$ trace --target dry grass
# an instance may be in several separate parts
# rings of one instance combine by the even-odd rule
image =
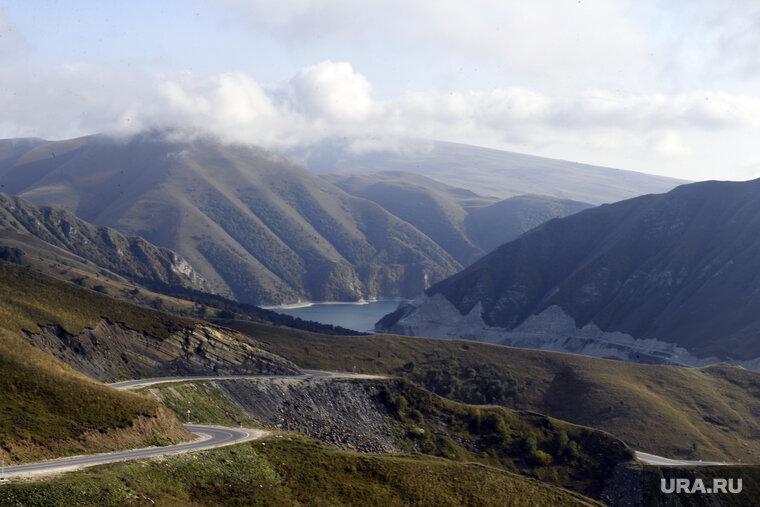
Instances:
[[[0,493],[0,502],[11,505],[50,506],[78,505],[120,505],[149,504],[178,506],[193,505],[308,505],[459,506],[463,505],[527,507],[601,505],[580,495],[515,474],[487,466],[460,463],[427,456],[364,455],[324,447],[296,436],[260,441],[210,451],[155,460],[107,465],[42,482],[4,486]]]
[[[187,437],[186,433],[173,416],[168,416],[158,402],[140,395],[117,391],[90,379],[30,345],[22,336],[21,329],[36,331],[39,325],[58,325],[70,332],[77,332],[106,315],[115,320],[165,333],[181,320],[151,318],[156,312],[140,309],[130,312],[130,306],[69,284],[65,284],[0,261],[0,456],[8,462],[21,462],[85,451],[94,451],[134,445],[152,438],[155,431],[171,438]]]
[[[449,371],[475,370],[474,377],[460,380],[465,383],[492,379],[515,383],[514,393],[495,402],[513,408],[538,411],[559,419],[604,430],[621,438],[636,449],[672,457],[760,463],[760,433],[757,429],[760,412],[760,373],[729,366],[693,368],[627,363],[567,354],[513,348],[459,340],[439,340],[389,335],[346,337],[312,334],[253,323],[225,322],[227,326],[237,329],[255,338],[266,348],[306,368],[350,371],[354,366],[366,372],[387,373],[406,376],[437,392],[437,386],[422,381],[430,370]]]

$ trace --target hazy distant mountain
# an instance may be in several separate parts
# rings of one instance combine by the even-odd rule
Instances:
[[[666,194],[645,196],[587,210],[562,219],[552,220],[502,246],[462,272],[432,287],[417,307],[405,307],[383,320],[382,327],[425,335],[460,336],[525,346],[644,361],[701,364],[715,359],[745,361],[744,366],[760,369],[760,268],[760,180],[745,182],[706,182],[681,186]]]
[[[591,207],[588,203],[556,198],[540,195],[524,195],[505,199],[488,206],[469,209],[465,222],[468,237],[485,252],[489,252],[498,246],[512,240],[521,234],[551,219],[564,217]]]
[[[224,145],[208,139],[177,141],[162,133],[151,132],[127,139],[92,136],[50,143],[32,142],[28,151],[0,160],[0,182],[6,192],[17,194],[37,204],[65,208],[85,220],[141,236],[152,243],[176,250],[209,282],[212,289],[245,302],[262,304],[311,300],[354,300],[361,297],[413,295],[462,267],[453,258],[421,232],[367,200],[351,196],[321,178],[269,152],[254,148]]]
[[[666,192],[685,181],[633,172],[453,143],[433,141],[409,141],[401,144],[395,149],[366,150],[360,151],[351,148],[352,140],[341,139],[328,141],[287,152],[288,158],[302,164],[315,173],[363,173],[383,171],[405,171],[424,175],[455,187],[462,187],[484,196],[494,196],[502,199],[513,196],[530,194],[545,195],[595,204],[610,203],[644,194]]]
[[[13,164],[31,149],[42,144],[45,144],[47,141],[37,138],[18,138],[16,139],[6,139],[0,140],[0,163],[5,164]]]
[[[493,197],[482,197],[469,190],[449,186],[422,175],[398,171],[385,171],[366,174],[337,174],[323,175],[327,180],[351,194],[374,201],[391,213],[414,226],[435,241],[458,261],[466,266],[501,244],[513,239],[524,232],[552,218],[566,216],[592,206],[588,204],[544,196],[518,196],[501,201]]]
[[[88,261],[95,265],[92,269],[103,268],[137,283],[152,282],[203,291],[208,290],[208,284],[189,264],[186,260],[169,249],[157,247],[136,236],[125,236],[110,228],[94,226],[65,211],[48,207],[40,207],[17,197],[0,193],[0,257],[13,257],[19,251],[36,257],[77,267]]]

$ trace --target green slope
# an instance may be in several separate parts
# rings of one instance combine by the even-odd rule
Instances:
[[[470,341],[430,339],[389,335],[376,335],[365,337],[336,337],[283,329],[273,332],[269,326],[230,321],[224,323],[261,341],[264,347],[298,363],[301,367],[349,371],[355,366],[364,371],[402,375],[444,396],[470,403],[497,403],[511,408],[532,410],[570,422],[605,430],[621,438],[635,449],[671,457],[727,461],[760,462],[760,436],[756,431],[760,409],[760,373],[729,366],[694,368],[627,363],[567,354],[519,349]]]
[[[274,429],[279,425],[345,448],[376,452],[366,440],[382,433],[386,451],[391,449],[437,456],[460,462],[473,462],[527,475],[598,499],[617,466],[630,460],[632,455],[622,442],[608,434],[586,427],[581,427],[534,413],[515,411],[495,406],[479,406],[457,403],[433,394],[405,380],[323,380],[317,381],[290,382],[285,390],[273,387],[270,381],[243,380],[205,381],[160,384],[141,389],[158,397],[180,417],[188,408],[200,422],[232,425],[256,423]],[[361,416],[353,417],[349,413],[361,410]],[[278,414],[286,421],[280,424],[274,414]]]
[[[100,380],[186,374],[227,374],[292,373],[297,371],[295,365],[260,348],[256,341],[201,321],[180,317],[124,302],[0,260],[0,321],[8,330],[26,337],[29,342],[81,372]]]
[[[28,461],[79,452],[102,450],[128,446],[143,445],[156,439],[187,437],[187,433],[173,416],[169,415],[161,405],[152,400],[130,393],[117,391],[95,382],[30,345],[21,335],[21,329],[35,330],[37,322],[65,325],[72,329],[87,322],[84,311],[73,305],[71,298],[62,298],[63,293],[46,290],[44,285],[39,287],[40,280],[24,276],[23,270],[0,261],[0,454],[8,463]]]
[[[184,439],[190,436],[175,418],[160,404],[150,399],[130,393],[117,391],[87,378],[29,345],[16,334],[2,328],[0,332],[0,456],[9,464],[63,456],[70,454],[167,443],[174,439]]]
[[[417,505],[456,506],[466,505],[493,506],[510,505],[520,507],[602,505],[580,495],[515,474],[494,468],[423,456],[364,455],[324,447],[299,437],[280,438],[159,460],[113,464],[70,474],[62,478],[29,484],[13,484],[0,490],[0,501],[10,505],[99,506],[141,503],[178,506],[193,505],[221,506],[232,505],[373,505],[394,506]]]

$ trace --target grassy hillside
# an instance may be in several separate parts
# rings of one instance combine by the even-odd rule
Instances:
[[[635,449],[667,456],[711,460],[739,460],[760,463],[760,436],[756,431],[760,409],[760,373],[729,366],[716,366],[692,369],[668,366],[634,364],[566,354],[512,348],[469,341],[441,340],[385,335],[362,337],[337,337],[282,330],[275,333],[267,326],[238,322],[224,323],[259,339],[266,348],[292,360],[302,367],[349,371],[355,366],[363,371],[402,375],[444,396],[470,403],[494,403],[517,409],[533,410],[563,420],[604,430],[618,436]]]
[[[156,401],[130,393],[117,391],[95,382],[33,347],[21,336],[21,329],[36,331],[38,323],[59,325],[74,332],[98,320],[103,311],[113,310],[118,317],[134,325],[160,333],[166,333],[181,321],[151,319],[149,315],[124,311],[126,305],[114,301],[111,309],[101,296],[68,284],[50,282],[48,278],[0,261],[0,455],[9,463],[53,457],[77,452],[101,450],[159,442],[189,436],[177,421]]]
[[[120,448],[162,444],[190,437],[179,422],[159,403],[154,400],[131,393],[114,390],[87,378],[27,344],[15,333],[0,328],[0,455],[7,463],[18,463],[79,453],[103,451]]]
[[[87,327],[94,327],[102,317],[106,316],[113,322],[119,322],[134,330],[145,332],[160,338],[168,337],[172,332],[192,326],[196,322],[190,319],[174,316],[114,299],[94,291],[84,289],[72,284],[59,281],[44,275],[0,260],[0,326],[10,331],[17,332],[23,330],[31,332],[40,332],[39,325],[58,325],[70,334],[77,334]]]
[[[405,380],[324,380],[315,382],[290,383],[286,389],[274,388],[265,381],[244,380],[226,381],[204,381],[161,384],[142,389],[158,397],[180,417],[190,408],[198,421],[221,424],[249,424],[254,421],[267,427],[284,426],[348,449],[360,448],[367,452],[378,452],[369,440],[382,435],[384,449],[428,454],[462,462],[473,462],[521,473],[598,499],[617,465],[631,459],[632,455],[623,443],[606,433],[556,420],[536,413],[518,412],[495,406],[479,406],[456,403],[433,394]],[[343,400],[347,400],[347,410],[361,411],[361,417],[353,417],[342,408]],[[282,414],[285,423],[275,423],[272,413]]]
[[[456,506],[465,505],[562,506],[602,505],[580,495],[499,469],[424,456],[363,455],[324,447],[297,436],[286,437],[157,460],[113,464],[73,473],[60,478],[31,484],[14,484],[0,488],[0,502],[8,505],[45,506],[81,505],[104,506],[143,503],[163,505],[306,505],[321,506],[344,505],[382,505],[386,506],[421,505]]]
[[[220,318],[235,318],[283,325],[314,332],[355,335],[356,331],[326,324],[303,320],[299,318],[228,299],[222,296],[148,280],[141,280],[139,284],[80,258],[64,255],[56,260],[46,255],[38,257],[35,250],[29,248],[29,242],[25,241],[14,246],[0,247],[0,259],[28,268],[59,280],[66,281],[127,302],[184,317],[209,321]]]
[[[16,333],[24,332],[31,343],[80,371],[100,380],[179,374],[289,373],[297,371],[293,364],[259,348],[256,342],[231,332],[197,321],[130,304],[72,284],[60,281],[0,260],[0,318],[5,328]]]

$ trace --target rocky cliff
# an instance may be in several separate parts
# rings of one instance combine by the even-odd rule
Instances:
[[[16,248],[44,259],[60,262],[73,257],[81,262],[88,262],[138,283],[144,282],[174,286],[207,292],[211,290],[205,279],[180,255],[166,248],[157,247],[138,237],[124,235],[111,228],[93,225],[64,210],[37,205],[15,196],[0,193],[0,247]]]
[[[26,333],[27,338],[35,346],[90,377],[103,381],[113,381],[125,378],[183,375],[279,374],[292,374],[298,372],[298,368],[289,361],[261,349],[249,338],[231,331],[205,324],[200,324],[172,332],[167,338],[158,338],[146,332],[131,329],[121,324],[102,319],[95,326],[75,335],[70,334],[59,326],[44,326],[41,333]]]

